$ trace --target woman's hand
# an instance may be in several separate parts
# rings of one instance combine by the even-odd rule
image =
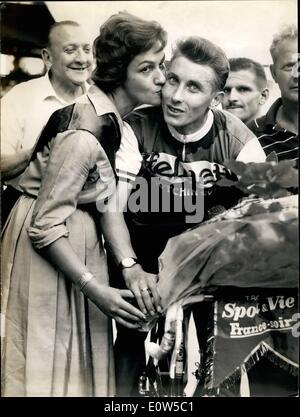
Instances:
[[[133,293],[140,308],[144,314],[150,313],[153,317],[156,313],[156,312],[160,313],[162,312],[162,308],[160,304],[160,297],[156,287],[157,280],[157,276],[153,274],[146,273],[139,264],[137,264],[129,268],[124,268],[122,271],[125,282],[127,286]]]
[[[141,327],[139,322],[147,320],[146,319],[145,315],[139,310],[131,304],[125,299],[134,299],[134,296],[130,290],[122,290],[98,284],[96,280],[92,278],[84,287],[82,291],[87,297],[93,301],[102,312],[116,320],[119,323],[131,329],[136,329]]]

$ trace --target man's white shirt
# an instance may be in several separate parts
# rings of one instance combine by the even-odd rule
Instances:
[[[51,84],[48,72],[44,76],[21,83],[12,88],[1,100],[1,154],[8,156],[13,155],[21,151],[33,148],[42,130],[53,112],[69,104],[62,100],[56,93]],[[18,178],[6,182],[15,186],[18,182]],[[86,83],[83,87],[83,95],[90,86]]]

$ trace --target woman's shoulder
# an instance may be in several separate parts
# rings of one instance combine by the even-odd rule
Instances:
[[[87,131],[97,138],[101,136],[103,130],[109,128],[107,127],[115,128],[115,124],[112,118],[112,114],[109,113],[98,116],[94,108],[90,103],[84,102],[74,103],[56,111],[52,114],[40,137],[44,136],[49,139],[55,137],[59,133],[70,130],[77,131]]]
[[[116,121],[116,117],[113,112],[109,113],[109,112],[98,116],[93,106],[88,103],[75,103],[68,125],[68,129],[73,130],[83,130],[88,131],[98,138],[100,137],[104,129],[112,128],[116,128],[117,124]]]

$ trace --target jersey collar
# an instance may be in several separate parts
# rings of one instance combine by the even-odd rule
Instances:
[[[185,135],[181,134],[173,127],[167,124],[169,130],[171,134],[174,138],[180,142],[185,143],[195,142],[198,141],[204,137],[205,137],[213,125],[214,117],[212,110],[209,110],[208,113],[207,118],[204,124],[200,129],[193,133]]]

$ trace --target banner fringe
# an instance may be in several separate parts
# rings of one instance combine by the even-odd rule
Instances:
[[[248,358],[239,366],[224,380],[216,386],[214,386],[213,375],[213,369],[214,365],[213,361],[214,341],[214,337],[212,337],[208,343],[207,352],[206,374],[205,381],[204,390],[206,395],[211,396],[217,396],[220,389],[224,388],[228,389],[231,385],[237,382],[241,377],[241,368],[244,367],[244,369],[247,373],[262,357],[264,357],[269,360],[277,366],[294,376],[298,376],[298,368],[289,363],[282,358],[278,357],[266,344],[262,342]]]
[[[299,368],[287,362],[283,359],[279,357],[271,350],[267,350],[266,357],[269,360],[274,364],[279,367],[293,376],[298,376]]]

